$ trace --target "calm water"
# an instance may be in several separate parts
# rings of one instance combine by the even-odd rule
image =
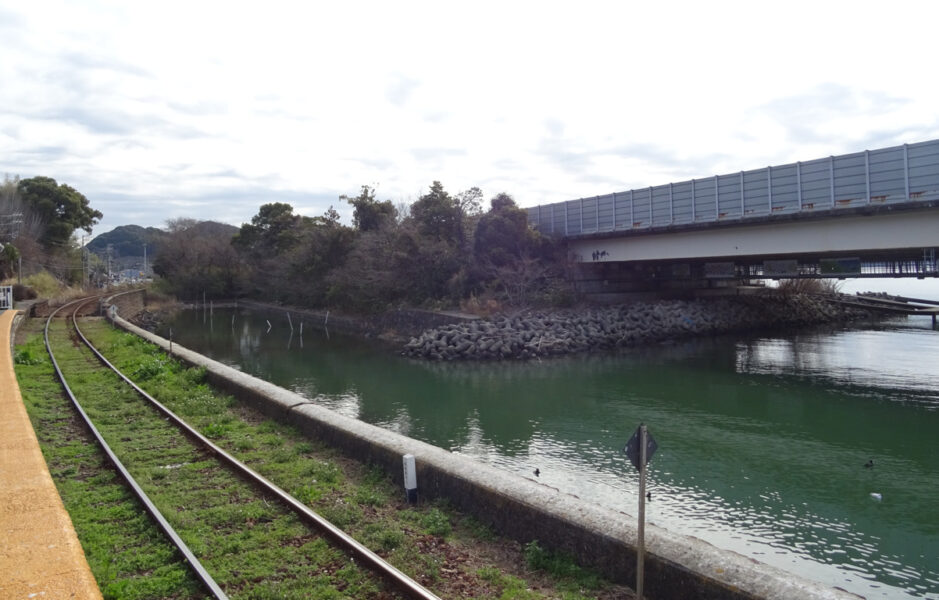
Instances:
[[[404,359],[344,337],[311,330],[291,336],[286,317],[216,310],[212,319],[198,311],[183,313],[171,326],[179,343],[297,392],[339,412],[466,455],[533,479],[536,466],[542,472],[539,481],[590,501],[635,514],[638,479],[620,449],[641,420],[660,444],[649,471],[653,502],[646,508],[649,521],[817,580],[874,598],[939,597],[939,332],[930,330],[930,320],[902,320],[868,329],[757,337],[727,337],[635,349],[624,354],[508,364],[470,363],[431,364]]]

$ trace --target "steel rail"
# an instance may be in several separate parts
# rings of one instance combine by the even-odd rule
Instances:
[[[44,342],[57,376],[70,400],[114,466],[160,528],[177,548],[198,578],[209,590],[213,597],[219,600],[228,600],[228,597],[209,573],[127,470],[104,439],[71,390],[59,366],[52,350],[49,338],[49,328],[52,320],[58,312],[73,305],[77,305],[72,315],[73,322],[76,326],[77,333],[84,339],[77,327],[76,316],[82,306],[98,299],[98,297],[80,299],[62,305],[49,315],[44,330]]]
[[[105,365],[113,371],[178,427],[213,453],[246,478],[276,497],[293,510],[303,519],[327,535],[348,553],[357,558],[366,566],[392,584],[408,597],[417,600],[440,600],[440,598],[415,581],[281,488],[246,465],[204,436],[165,406],[141,388],[106,359],[82,333],[73,314],[73,321],[77,333],[83,342],[96,356]]]

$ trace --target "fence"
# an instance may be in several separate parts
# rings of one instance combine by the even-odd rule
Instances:
[[[527,209],[529,223],[542,232],[570,236],[625,230],[636,230],[682,225],[740,220],[761,217],[866,206],[907,203],[939,199],[939,140],[929,141],[723,175],[538,206]]]
[[[12,309],[13,307],[13,303],[12,286],[0,286],[0,311]]]

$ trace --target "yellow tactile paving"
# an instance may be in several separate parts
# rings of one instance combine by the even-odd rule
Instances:
[[[101,595],[89,568],[71,523],[49,473],[24,406],[14,372],[10,346],[10,335],[14,311],[2,311],[0,315],[0,599],[11,600],[101,599]]]

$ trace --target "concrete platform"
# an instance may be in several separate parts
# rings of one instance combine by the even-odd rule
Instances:
[[[64,598],[75,599],[102,599],[101,594],[90,570],[70,520],[50,475],[23,403],[14,372],[11,350],[11,330],[15,311],[0,311],[0,599],[48,600]]]

